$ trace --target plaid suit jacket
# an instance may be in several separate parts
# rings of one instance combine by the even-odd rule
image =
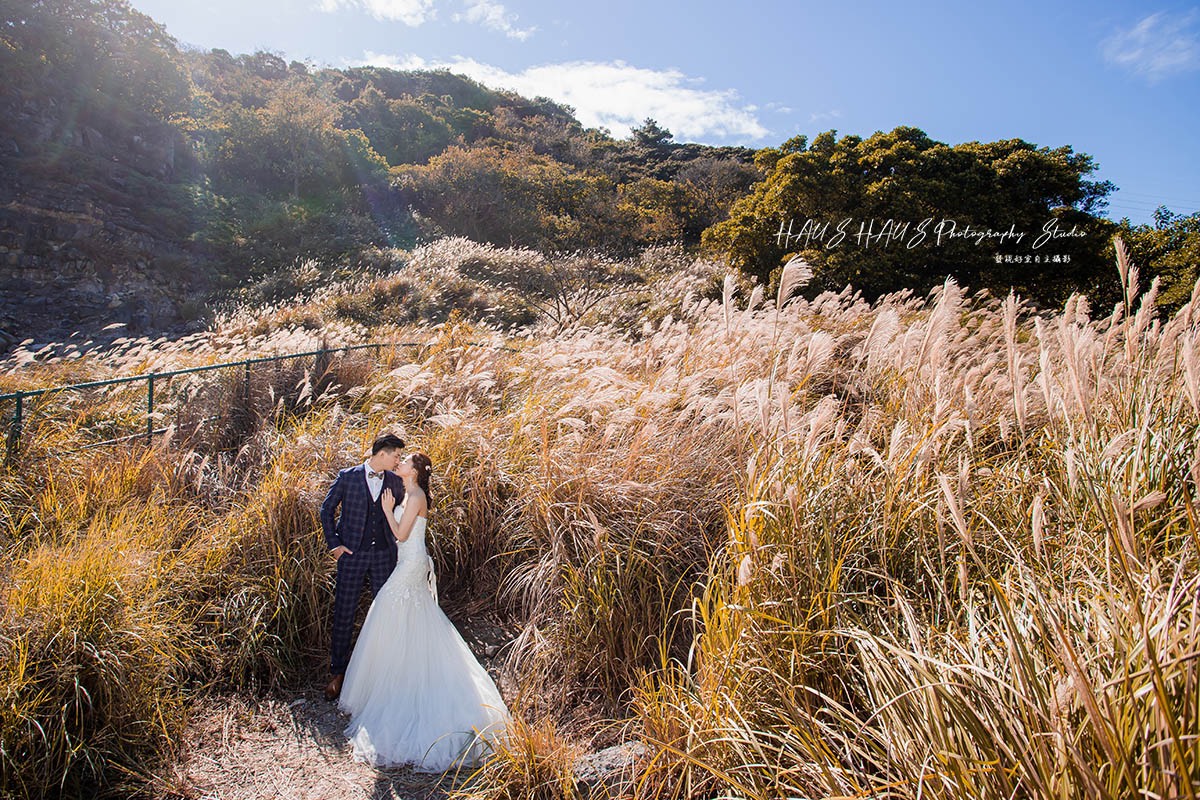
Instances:
[[[342,545],[355,552],[365,543],[364,538],[370,507],[380,501],[373,500],[367,483],[364,464],[341,470],[321,506],[320,515],[324,536],[329,550]],[[402,479],[389,471],[384,471],[384,488],[390,488],[398,504],[402,501],[405,493]],[[395,549],[394,539],[389,535],[385,541],[390,548]]]

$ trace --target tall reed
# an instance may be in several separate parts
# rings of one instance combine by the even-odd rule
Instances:
[[[632,792],[643,797],[969,796],[1194,796],[1197,788],[1197,485],[1200,481],[1200,297],[1165,320],[1121,253],[1125,303],[1099,314],[1078,296],[1054,313],[944,285],[925,299],[904,292],[869,303],[851,291],[790,298],[799,265],[774,298],[734,279],[715,284],[710,264],[639,279],[674,290],[671,303],[631,294],[549,337],[544,326],[506,334],[461,314],[418,328],[347,325],[333,298],[223,319],[205,343],[145,343],[65,365],[72,374],[187,362],[271,342],[421,338],[411,358],[348,367],[326,383],[315,373],[256,383],[249,395],[253,421],[226,442],[187,437],[181,428],[152,449],[69,455],[61,468],[2,474],[6,552],[3,791],[49,796],[138,771],[170,751],[189,701],[211,684],[259,687],[316,669],[325,637],[330,575],[314,512],[335,469],[357,462],[374,432],[392,428],[434,457],[431,545],[451,611],[489,606],[519,633],[505,649],[506,684],[520,689],[521,724],[470,791],[500,797],[527,790],[567,798],[577,791],[566,771],[574,748],[634,736],[648,746]],[[481,278],[488,262],[517,273],[533,256],[454,243],[421,253],[420,269],[445,273],[446,287]],[[84,429],[44,413],[31,424],[29,458],[52,454]],[[207,417],[224,394],[205,383],[178,408]],[[90,424],[121,418],[116,397],[93,410]]]

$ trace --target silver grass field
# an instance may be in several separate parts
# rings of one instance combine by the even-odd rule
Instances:
[[[946,284],[926,298],[902,293],[867,302],[850,290],[804,299],[805,265],[792,261],[769,292],[664,248],[623,266],[580,255],[554,260],[454,239],[400,255],[395,270],[365,283],[314,288],[301,302],[227,311],[206,332],[170,341],[125,338],[101,350],[18,351],[0,366],[0,392],[370,341],[413,344],[259,371],[244,386],[239,375],[177,379],[157,421],[169,430],[152,441],[79,449],[146,425],[136,387],[47,396],[29,415],[18,459],[0,471],[0,797],[150,792],[177,751],[190,704],[214,689],[255,692],[312,681],[326,643],[331,580],[315,510],[334,470],[357,461],[377,430],[395,429],[432,456],[435,472],[431,543],[446,606],[489,608],[519,631],[503,654],[516,717],[511,738],[457,794],[477,798],[578,798],[570,763],[580,752],[622,740],[646,745],[625,795],[640,798],[1194,798],[1200,789],[1200,572],[1196,501],[1200,470],[1200,294],[1167,319],[1117,243],[1123,304],[1098,310],[1079,295],[1055,311]],[[480,312],[434,317],[447,303]]]

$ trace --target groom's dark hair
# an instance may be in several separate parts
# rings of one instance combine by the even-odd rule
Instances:
[[[405,442],[399,437],[393,434],[384,434],[377,437],[372,444],[372,456],[380,452],[386,450],[401,450],[405,448]]]

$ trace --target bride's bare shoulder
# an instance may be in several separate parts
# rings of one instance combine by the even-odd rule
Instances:
[[[427,516],[428,502],[426,494],[419,487],[410,491],[406,492],[403,504],[406,509],[408,508],[410,503],[416,510],[418,516],[423,518]]]

